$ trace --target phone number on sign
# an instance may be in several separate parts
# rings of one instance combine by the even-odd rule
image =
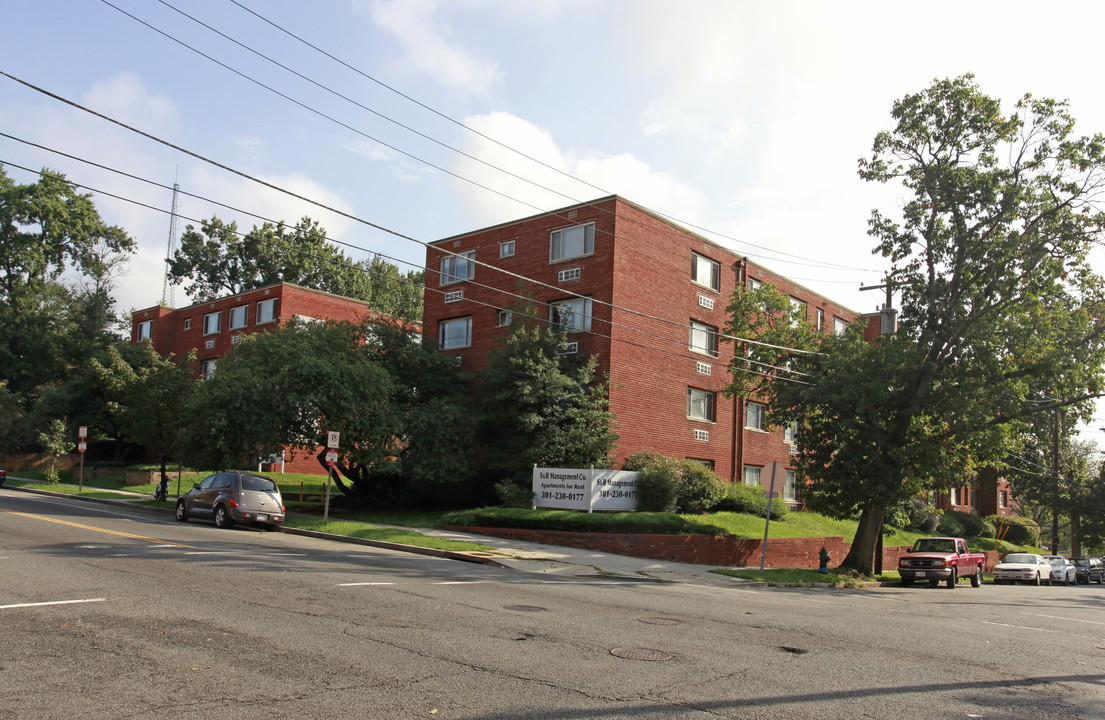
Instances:
[[[579,501],[584,499],[585,497],[584,493],[571,493],[559,492],[543,491],[541,494],[541,499],[550,500],[558,500]]]
[[[615,490],[603,490],[599,492],[599,496],[603,498],[635,498],[635,491]]]

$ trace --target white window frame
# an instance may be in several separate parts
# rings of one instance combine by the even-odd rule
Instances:
[[[843,335],[847,330],[849,323],[841,318],[833,316],[833,332],[837,335]]]
[[[515,239],[504,241],[499,243],[499,257],[500,259],[514,256],[516,251],[516,240]]]
[[[439,344],[442,350],[465,348],[471,346],[472,336],[472,317],[455,318],[439,321],[438,334]]]
[[[800,489],[797,482],[796,470],[788,469],[786,472],[786,477],[782,493],[782,499],[790,503],[796,503],[800,502]]]
[[[698,388],[688,387],[688,396],[687,415],[689,419],[710,422],[716,422],[716,393],[711,391],[705,390]]]
[[[141,341],[147,339],[152,339],[152,330],[153,320],[149,320],[138,323],[137,328],[137,341]]]
[[[689,348],[692,352],[708,355],[712,357],[717,357],[718,353],[718,332],[717,328],[711,325],[697,321],[691,320],[689,325],[690,329]]]
[[[592,324],[592,299],[583,297],[550,303],[550,309],[549,320],[552,325],[558,326],[567,333],[582,332],[590,332]]]
[[[820,308],[816,308],[816,330],[820,332],[824,329],[824,324],[825,314],[824,309]]]
[[[798,327],[807,320],[808,313],[807,302],[789,295],[792,314],[797,317],[792,317],[792,327]]]
[[[751,401],[746,404],[744,425],[745,429],[760,431],[766,431],[766,414],[767,408],[766,404]]]
[[[784,442],[793,445],[797,443],[797,421],[792,421],[784,427]]]
[[[513,310],[503,310],[497,311],[497,327],[506,327],[512,325],[513,315]]]
[[[215,311],[217,312],[208,313],[203,316],[203,336],[217,334],[221,331],[221,311]]]
[[[759,288],[763,285],[762,281],[754,278],[748,278],[748,287],[749,291],[754,291]]]
[[[552,231],[550,235],[550,262],[557,262],[574,258],[594,255],[594,238],[595,228],[594,223],[586,223]]]
[[[1000,490],[998,497],[998,506],[1003,509],[1008,508],[1009,504],[1008,500],[1009,492],[1006,490]]]
[[[696,252],[692,252],[692,261],[691,278],[693,283],[709,288],[720,293],[721,263]]]
[[[762,487],[761,476],[763,468],[760,466],[745,465],[743,471],[743,484],[754,487]]]
[[[191,329],[191,318],[185,318],[183,321],[183,330],[187,331]]]
[[[467,252],[443,256],[440,263],[440,271],[439,286],[453,284],[473,279],[475,266],[475,249]]]
[[[961,488],[957,487],[954,487],[949,490],[949,506],[960,506],[960,492]]]
[[[261,300],[256,303],[255,324],[259,324],[275,322],[276,318],[276,297],[271,299]]]
[[[233,330],[245,327],[248,323],[248,305],[240,305],[230,309],[228,315],[228,329]]]
[[[209,359],[201,362],[201,377],[205,380],[209,379],[216,374],[218,359]]]

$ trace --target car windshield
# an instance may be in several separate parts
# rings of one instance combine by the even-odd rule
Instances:
[[[271,492],[277,490],[277,485],[273,480],[259,476],[243,475],[241,478],[242,489],[252,491],[264,491]]]
[[[955,552],[955,547],[954,540],[948,539],[937,539],[928,538],[918,540],[914,548],[914,552]]]
[[[1035,556],[1027,554],[1008,554],[1002,561],[1006,563],[1035,563]]]
[[[1052,566],[1060,567],[1066,565],[1066,559],[1059,557],[1052,557],[1047,559]]]

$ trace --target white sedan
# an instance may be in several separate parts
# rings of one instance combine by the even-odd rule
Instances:
[[[1050,584],[1052,568],[1050,564],[1042,555],[1026,553],[1009,553],[993,569],[993,580],[995,584],[1007,583],[1014,584],[1019,581],[1037,585],[1044,583]]]
[[[1060,556],[1045,556],[1045,560],[1051,565],[1051,572],[1050,576],[1051,584],[1058,583],[1062,583],[1068,585],[1073,585],[1077,584],[1077,568],[1072,561],[1068,558]]]

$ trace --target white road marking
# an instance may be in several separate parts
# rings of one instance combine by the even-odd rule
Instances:
[[[75,604],[101,602],[106,600],[106,598],[95,598],[91,599],[85,599],[41,602],[35,603],[29,603],[13,604],[0,606],[0,609],[8,609],[45,606]]]
[[[350,583],[342,583],[337,586],[341,587],[362,586],[385,585],[392,585],[396,583],[390,582],[352,582]]]
[[[1045,618],[1052,619],[1056,619],[1071,622],[1078,622],[1101,625],[1105,625],[1105,622],[1079,619],[1075,618],[1069,618],[1060,616],[1032,613],[1022,613],[1025,615]]]

